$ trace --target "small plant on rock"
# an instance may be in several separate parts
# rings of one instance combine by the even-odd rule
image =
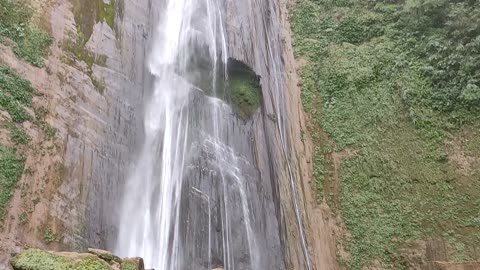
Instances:
[[[44,236],[43,237],[44,241],[48,244],[58,241],[58,237],[53,231],[51,228],[47,228],[44,232]]]

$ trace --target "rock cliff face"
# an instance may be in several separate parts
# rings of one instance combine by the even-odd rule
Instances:
[[[36,68],[16,58],[9,47],[1,45],[0,59],[32,83],[41,95],[33,101],[46,107],[46,121],[57,130],[54,143],[42,143],[41,139],[32,141],[34,150],[27,152],[26,166],[31,172],[23,176],[11,201],[8,215],[1,233],[0,262],[6,264],[10,253],[24,245],[31,246],[81,250],[89,246],[105,246],[112,232],[115,206],[125,171],[136,145],[137,132],[141,130],[138,118],[142,113],[142,100],[144,85],[148,80],[144,72],[144,58],[148,49],[146,43],[149,32],[149,3],[145,1],[113,1],[109,3],[113,8],[110,12],[114,19],[114,24],[109,25],[108,20],[100,15],[105,8],[91,3],[79,4],[73,1],[60,0],[56,1],[32,1],[40,25],[46,25],[54,40],[43,68]],[[24,214],[22,222],[19,216]]]
[[[32,168],[33,173],[22,177],[20,183],[29,195],[35,195],[35,203],[19,189],[15,191],[6,223],[0,236],[0,263],[6,265],[10,253],[17,251],[25,245],[44,248],[82,250],[89,246],[109,249],[115,243],[118,215],[116,211],[126,174],[142,137],[142,119],[144,99],[153,80],[145,69],[150,37],[163,4],[147,0],[71,1],[65,0],[33,1],[39,15],[53,36],[53,43],[44,69],[36,68],[15,58],[10,49],[4,46],[0,47],[0,59],[31,81],[43,95],[38,102],[44,102],[48,110],[46,121],[58,130],[54,147],[43,155],[30,152],[25,166]],[[311,147],[304,132],[304,122],[295,73],[295,69],[288,28],[287,3],[275,0],[265,1],[254,0],[242,1],[225,0],[224,7],[229,56],[248,65],[260,78],[263,97],[260,112],[254,115],[253,121],[237,123],[253,137],[253,142],[238,141],[239,149],[257,163],[257,167],[251,170],[256,179],[253,190],[264,196],[264,201],[258,201],[259,214],[266,215],[267,224],[257,224],[264,229],[265,237],[273,247],[269,252],[270,260],[275,269],[322,269],[336,269],[329,228],[322,217],[322,212],[314,208],[315,202],[310,188],[311,169],[308,161],[311,157]],[[21,224],[19,215],[27,212],[28,224]],[[52,177],[59,181],[48,181]]]
[[[263,98],[262,117],[255,120],[255,147],[261,179],[270,179],[272,186],[282,245],[287,269],[337,269],[334,240],[332,234],[333,225],[328,220],[328,207],[321,210],[315,199],[311,184],[312,174],[311,160],[312,156],[312,146],[307,134],[296,73],[296,66],[291,45],[291,39],[288,13],[289,1],[256,1],[252,0],[247,2],[227,1],[227,27],[229,51],[232,57],[250,65],[261,78]]]

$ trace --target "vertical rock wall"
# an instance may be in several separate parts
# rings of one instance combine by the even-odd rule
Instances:
[[[275,0],[265,1],[250,0],[241,2],[226,0],[227,10],[226,23],[230,56],[250,65],[261,78],[263,96],[262,117],[255,120],[255,135],[257,159],[261,177],[265,181],[271,181],[282,243],[287,269],[336,269],[335,248],[330,225],[323,217],[327,215],[318,208],[310,183],[312,176],[311,159],[312,146],[306,133],[305,122],[298,87],[288,19],[287,1],[279,1]]]
[[[50,31],[53,41],[44,68],[36,68],[16,58],[10,48],[0,45],[0,59],[31,82],[41,95],[34,98],[34,105],[41,105],[47,109],[45,121],[57,130],[54,142],[34,142],[26,160],[26,166],[31,172],[24,174],[10,202],[9,218],[0,232],[0,269],[8,263],[9,255],[23,246],[30,246],[51,249],[83,250],[88,246],[107,247],[115,234],[116,210],[121,187],[131,159],[134,155],[142,130],[142,107],[144,86],[150,82],[145,69],[145,59],[148,48],[147,41],[151,26],[150,1],[144,0],[127,1],[117,0],[89,3],[64,0],[32,1],[41,25]],[[80,26],[85,23],[77,18],[88,18],[89,29],[88,39]],[[104,14],[107,6],[112,7],[108,16],[113,16],[113,22]],[[24,213],[27,221],[20,222],[19,216]]]

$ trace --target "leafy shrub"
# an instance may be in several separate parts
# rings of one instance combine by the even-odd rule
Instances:
[[[478,1],[451,0],[355,0],[347,1],[325,0],[299,0],[292,13],[295,54],[306,60],[301,72],[302,84],[302,103],[311,123],[309,127],[315,147],[314,175],[319,195],[336,211],[340,211],[351,237],[340,240],[351,255],[345,262],[347,269],[366,269],[376,260],[384,269],[409,269],[399,254],[409,241],[434,237],[447,239],[456,249],[452,251],[458,260],[477,260],[480,255],[476,248],[479,244],[477,220],[480,205],[478,201],[480,187],[477,181],[480,171],[474,168],[469,176],[460,174],[448,159],[446,142],[459,141],[474,145],[468,154],[479,160],[480,113],[479,94],[480,65],[478,41],[480,24],[478,14],[480,7]],[[340,162],[334,159],[355,150],[355,155]],[[340,181],[340,190],[331,190]]]

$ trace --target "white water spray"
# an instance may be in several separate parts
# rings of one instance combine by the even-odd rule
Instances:
[[[155,80],[151,97],[147,104],[144,117],[145,137],[143,147],[135,165],[128,178],[121,208],[118,237],[115,252],[122,256],[139,256],[144,258],[147,268],[152,267],[158,270],[191,269],[210,269],[220,266],[227,270],[234,269],[236,254],[243,251],[236,250],[232,243],[237,232],[232,231],[233,211],[241,216],[247,243],[246,260],[241,262],[248,269],[258,269],[258,254],[244,182],[245,178],[239,164],[249,162],[236,154],[227,142],[228,135],[224,128],[227,115],[232,115],[230,107],[218,99],[204,96],[201,92],[207,90],[198,85],[206,85],[213,97],[220,91],[224,91],[224,84],[220,87],[218,81],[225,80],[228,59],[220,5],[216,0],[169,0],[157,28],[148,67]],[[217,201],[211,197],[212,190],[202,190],[205,184],[186,173],[192,171],[206,170],[218,183],[211,183],[220,189]],[[221,237],[221,251],[214,254],[213,221],[212,209],[214,204],[218,205]],[[205,207],[205,214],[198,213],[199,218],[194,221],[185,216],[184,204],[193,200]],[[202,153],[212,160],[202,169],[190,164],[201,157]],[[229,205],[232,196],[240,196],[241,205]],[[206,237],[207,241],[196,243],[194,239]],[[194,230],[202,231],[199,237]],[[192,224],[197,224],[198,228],[192,228]],[[187,180],[198,185],[189,184]]]

